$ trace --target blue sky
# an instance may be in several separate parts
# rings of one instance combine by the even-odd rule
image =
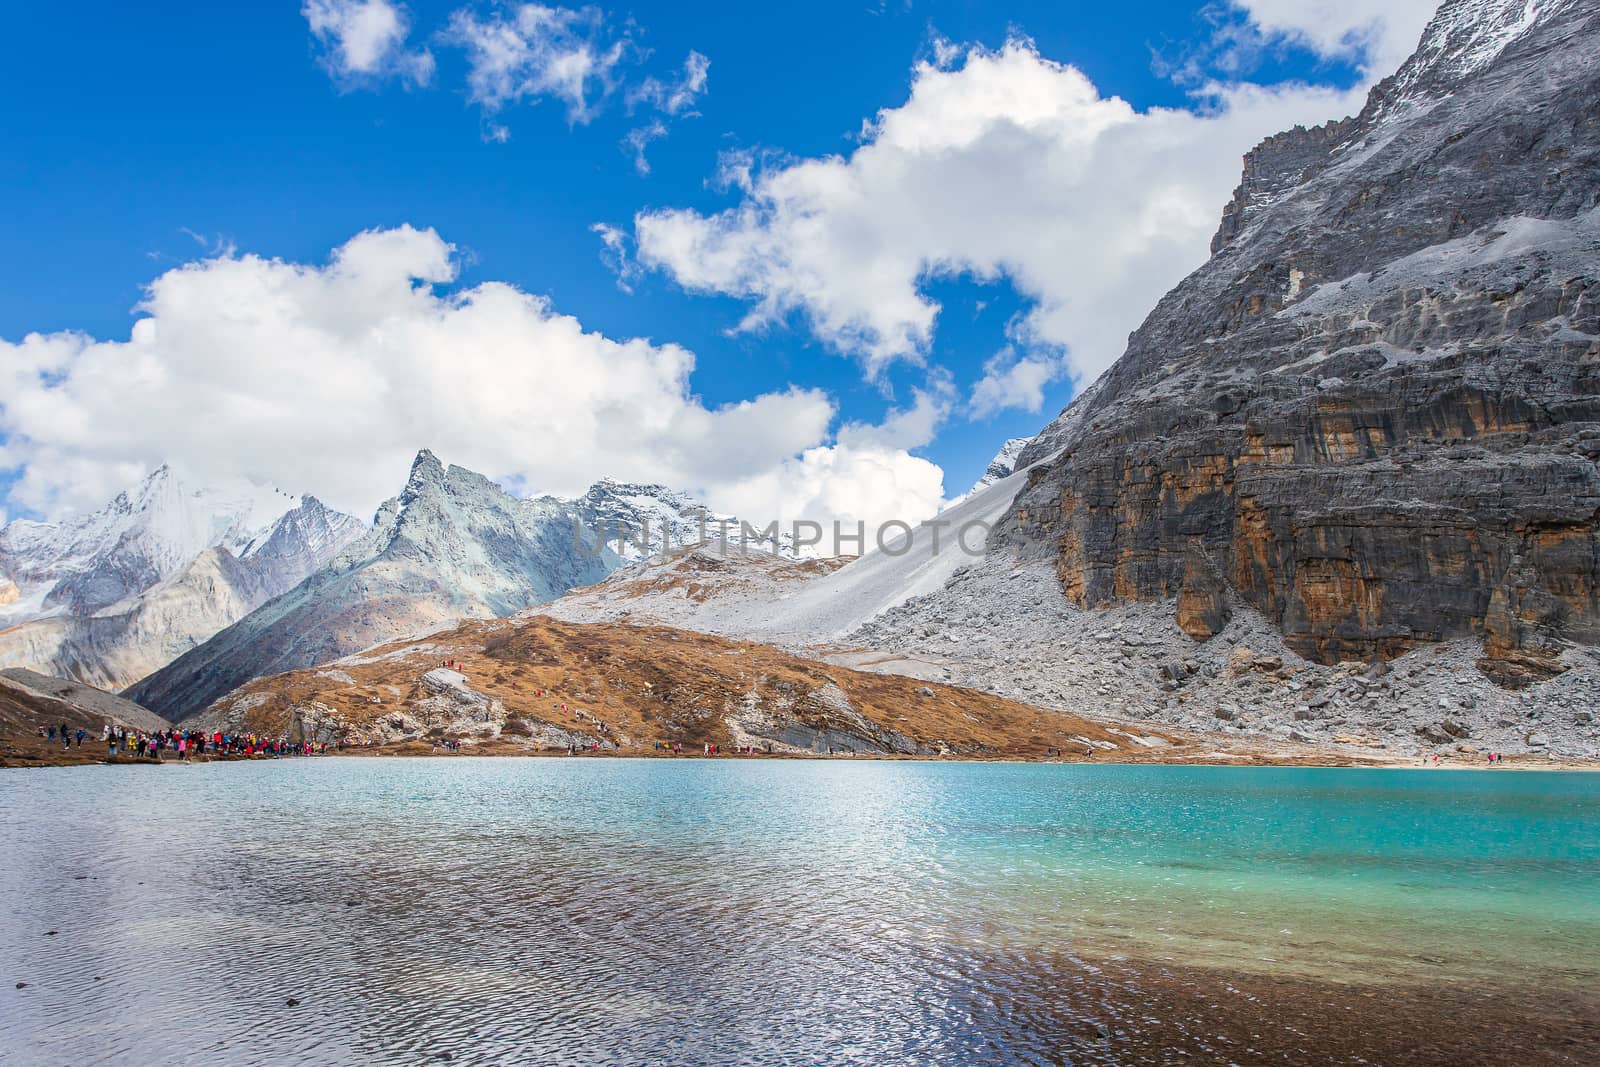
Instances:
[[[814,3],[796,11],[746,4],[604,6],[577,13],[512,5],[351,0],[291,3],[25,6],[11,13],[12,54],[0,73],[6,116],[0,127],[1,364],[12,387],[0,401],[0,457],[9,514],[55,514],[87,506],[142,468],[170,458],[210,473],[225,464],[361,509],[397,488],[404,453],[425,445],[522,488],[573,488],[547,458],[588,429],[499,460],[494,443],[522,439],[508,426],[474,444],[472,396],[544,384],[538,374],[614,358],[507,329],[505,351],[474,357],[460,375],[459,423],[415,417],[418,440],[367,425],[382,413],[362,412],[346,438],[317,431],[342,415],[317,407],[317,373],[270,402],[277,424],[246,401],[305,332],[242,339],[215,323],[186,325],[198,299],[226,305],[262,295],[246,278],[189,299],[179,291],[185,265],[244,259],[326,269],[335,250],[361,232],[411,226],[455,247],[431,291],[441,296],[503,282],[611,342],[640,338],[692,352],[693,370],[676,394],[658,354],[642,356],[665,394],[584,422],[607,430],[682,407],[668,438],[749,453],[750,464],[651,460],[672,448],[645,439],[616,460],[624,476],[676,476],[719,501],[757,507],[798,490],[835,514],[885,491],[870,477],[842,496],[768,471],[790,454],[853,440],[860,454],[911,455],[939,467],[946,496],[963,491],[1005,437],[1034,433],[1115,355],[1114,345],[1161,290],[1198,264],[1245,147],[1283,122],[1335,119],[1413,42],[1426,7],[1383,21],[1384,7],[1297,15],[1280,4]],[[1167,199],[1178,237],[1111,253],[1141,285],[1092,290],[1103,243],[1073,213],[1100,214]],[[1078,128],[1108,122],[1157,143],[1164,158],[1201,143],[1215,161],[1145,191],[1158,148],[1075,147]],[[469,344],[430,326],[442,311],[408,309],[437,351],[376,352],[347,373],[378,367],[375,391],[404,392],[406,358],[447,364]],[[503,70],[500,99],[482,89],[492,65],[469,44],[508,31],[535,56]],[[148,285],[178,270],[153,343],[123,347]],[[170,430],[173,409],[136,398],[191,389],[213,437]],[[1037,160],[1060,150],[1054,169],[1071,171],[1054,203],[1048,170],[1014,189],[1009,151]],[[552,68],[582,53],[610,65],[575,96]],[[728,405],[801,391],[812,401],[739,419],[717,415]],[[992,200],[1023,201],[1060,247],[1023,240],[1031,215],[985,217]],[[371,321],[318,328],[318,337],[370,336],[393,317],[375,298]],[[981,135],[956,145],[932,142],[984,107]],[[1019,112],[1058,87],[1064,101],[1043,127]],[[1192,129],[1149,132],[1151,109],[1183,109]],[[572,406],[606,387],[561,381],[550,404]],[[247,412],[237,446],[212,447],[235,403]],[[496,375],[496,360],[548,362],[545,371]],[[538,402],[509,410],[537,438]],[[213,347],[174,355],[164,347],[192,334]],[[576,482],[606,466],[564,456]],[[126,372],[125,406],[99,395]],[[649,129],[643,170],[627,138]],[[793,432],[752,427],[782,415]],[[811,475],[851,477],[823,463]],[[333,351],[317,358],[342,377]]]

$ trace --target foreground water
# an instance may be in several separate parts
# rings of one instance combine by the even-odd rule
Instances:
[[[1355,1062],[1591,1062],[1600,1013],[1600,775],[1544,773],[842,762],[328,759],[162,768],[98,766],[0,775],[0,1062],[910,1063]]]

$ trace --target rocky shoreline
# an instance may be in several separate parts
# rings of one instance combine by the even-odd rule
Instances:
[[[1416,758],[1321,749],[1283,748],[1198,735],[1159,753],[1130,751],[1088,757],[1082,753],[1035,757],[1015,756],[760,752],[712,754],[606,750],[571,754],[561,748],[540,749],[505,739],[463,744],[461,751],[448,750],[418,739],[352,747],[309,756],[286,756],[281,759],[376,758],[446,759],[479,758],[682,759],[751,760],[906,761],[1112,765],[1345,768],[1509,771],[1600,771],[1600,761],[1531,755],[1511,755],[1495,765],[1465,756],[1445,756],[1436,764]],[[96,743],[64,751],[60,745],[29,737],[0,737],[0,769],[94,766],[183,766],[188,764],[270,762],[275,758],[267,755],[196,755],[186,760],[107,756]]]

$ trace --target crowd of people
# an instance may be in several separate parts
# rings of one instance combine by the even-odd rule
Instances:
[[[192,729],[171,728],[147,732],[108,722],[101,728],[99,742],[107,746],[107,757],[120,757],[188,760],[197,756],[232,756],[276,758],[325,754],[331,747],[342,750],[345,746],[343,739],[333,742],[292,741],[283,737],[273,738],[258,734],[238,734]],[[81,747],[90,734],[82,726],[73,731],[64,723],[59,726],[37,726],[37,736],[51,743],[60,743],[66,748]]]

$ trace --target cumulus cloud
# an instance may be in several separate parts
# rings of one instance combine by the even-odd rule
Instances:
[[[1417,46],[1424,27],[1438,7],[1437,0],[1233,0],[1234,6],[1245,14],[1251,26],[1269,40],[1288,40],[1309,48],[1325,57],[1347,59],[1359,64],[1372,80],[1392,73]]]
[[[937,514],[943,495],[941,468],[927,460],[904,453],[840,444],[827,447],[814,447],[775,468],[711,491],[707,498],[713,508],[733,511],[741,515],[776,516],[786,524],[796,518],[812,518],[831,530],[830,523],[837,521],[854,530],[854,522],[864,522],[870,532],[893,520],[916,524]],[[830,553],[835,547],[830,534],[824,543]],[[873,545],[869,531],[867,549]],[[846,544],[840,551],[854,551]]]
[[[534,491],[575,492],[601,476],[660,482],[703,492],[711,505],[754,517],[911,518],[930,513],[941,497],[940,468],[908,454],[904,441],[925,435],[896,424],[874,441],[861,429],[830,439],[835,405],[818,390],[792,388],[713,408],[691,392],[692,353],[675,344],[610,339],[557,312],[546,299],[496,281],[459,288],[455,249],[434,232],[407,227],[364,232],[335,250],[326,264],[304,264],[226,252],[165,272],[149,285],[127,340],[99,340],[78,332],[36,333],[0,344],[0,466],[18,472],[7,505],[51,516],[98,506],[162,461],[173,461],[202,479],[247,475],[364,515],[399,488],[415,450],[431,446],[446,459]]]
[[[469,99],[491,114],[510,104],[550,97],[565,103],[569,122],[580,124],[592,120],[601,101],[616,88],[615,70],[623,59],[628,42],[610,36],[603,13],[595,7],[573,9],[526,3],[481,17],[467,8],[456,11],[451,17],[443,39],[466,49],[469,65]],[[493,129],[503,135],[503,125]]]
[[[425,48],[408,50],[405,43],[411,25],[405,9],[388,0],[305,0],[301,10],[315,39],[323,50],[323,63],[335,78],[348,83],[379,80],[393,76],[420,86],[430,82],[435,66],[433,55]]]
[[[983,376],[973,387],[970,405],[971,414],[978,419],[1009,409],[1016,409],[1037,414],[1043,406],[1044,388],[1064,375],[1067,370],[1064,360],[1054,353],[1042,352],[1021,355],[1013,348],[1009,347],[985,362]]]
[[[839,431],[837,439],[840,444],[864,448],[877,448],[895,450],[920,448],[931,442],[952,410],[955,390],[947,375],[936,373],[930,376],[927,387],[913,389],[913,404],[909,407],[890,411],[880,424],[848,423]]]
[[[940,307],[923,286],[930,279],[965,275],[987,282],[1006,278],[1033,306],[1013,332],[1022,345],[1062,351],[1074,377],[1097,375],[1119,355],[1127,336],[1164,292],[1205,259],[1222,206],[1239,178],[1241,155],[1264,136],[1299,123],[1339,117],[1359,106],[1360,94],[1308,87],[1210,86],[1194,109],[1136,110],[1119,98],[1103,96],[1080,70],[1042,57],[1030,41],[1014,39],[997,51],[969,47],[962,61],[923,62],[914,69],[909,99],[866,124],[861,145],[848,155],[770,162],[742,155],[742,172],[723,175],[739,202],[718,213],[668,208],[635,215],[636,256],[644,267],[665,271],[689,291],[730,295],[750,302],[739,329],[761,328],[794,315],[834,349],[859,357],[872,377],[898,360],[921,362],[929,349]]]

